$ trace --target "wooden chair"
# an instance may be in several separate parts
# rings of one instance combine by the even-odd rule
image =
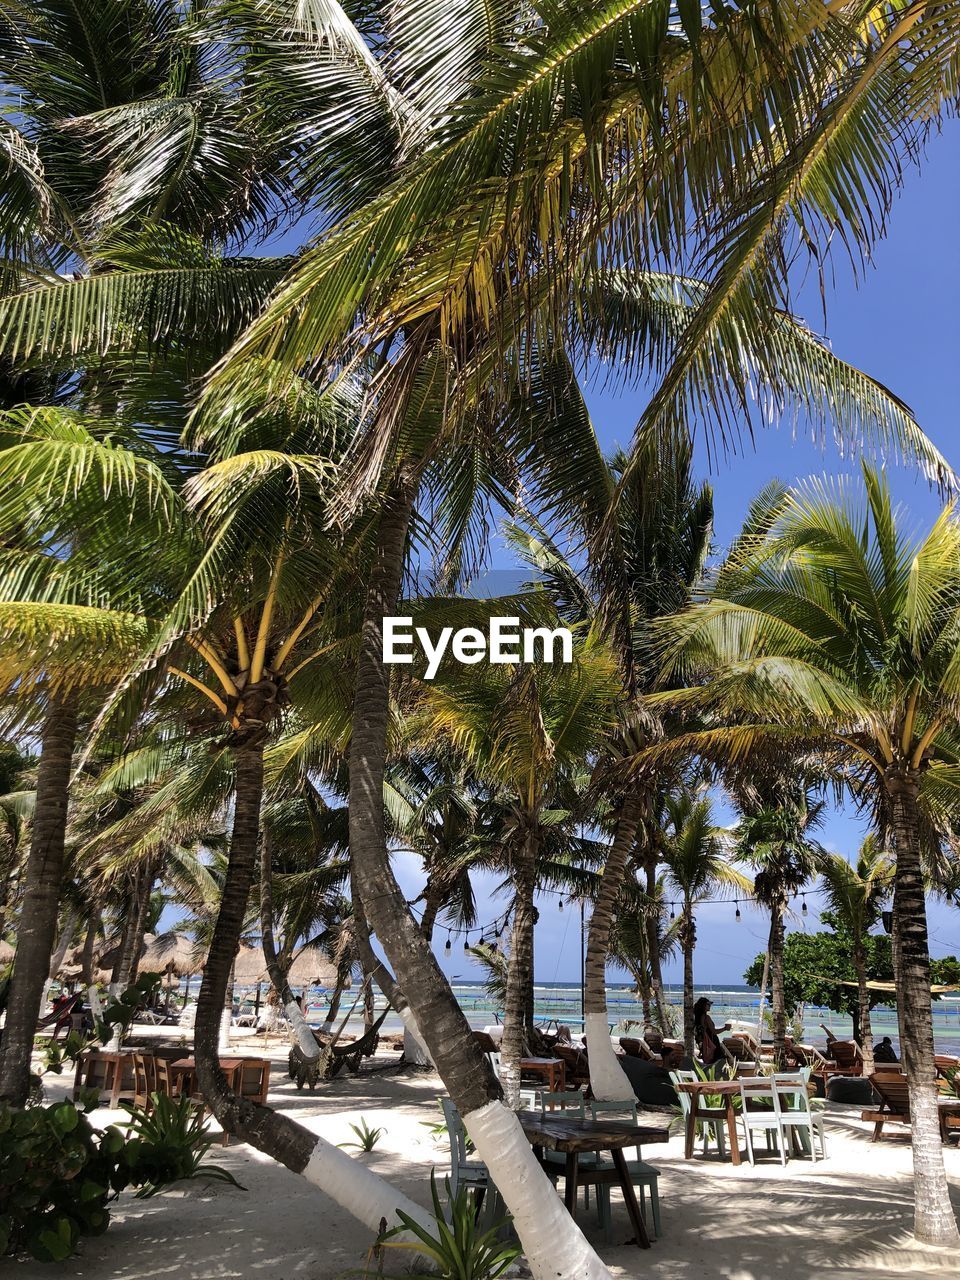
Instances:
[[[253,1059],[244,1063],[241,1069],[238,1092],[241,1097],[258,1105],[265,1106],[269,1090],[271,1065],[269,1060],[261,1059]]]
[[[880,1141],[885,1123],[892,1122],[909,1126],[910,1122],[909,1098],[907,1080],[903,1072],[884,1071],[875,1073],[869,1077],[872,1086],[881,1099],[881,1108],[864,1110],[860,1119],[874,1122],[873,1142]]]
[[[146,1110],[150,1110],[152,1106],[151,1095],[157,1091],[156,1063],[152,1055],[137,1052],[133,1054],[133,1070],[134,1078],[133,1105]]]
[[[632,1181],[640,1190],[639,1201],[642,1215],[646,1221],[645,1196],[649,1195],[655,1237],[662,1237],[658,1187],[659,1169],[643,1161],[640,1146],[638,1142],[635,1159],[625,1161]],[[589,1105],[592,1119],[599,1120],[606,1118],[621,1120],[634,1124],[638,1123],[637,1103],[593,1100]],[[608,1242],[612,1235],[610,1208],[610,1184],[597,1183],[597,1195],[601,1213],[601,1220]],[[601,1168],[608,1166],[613,1167],[612,1160],[608,1161],[601,1156],[598,1163]]]
[[[590,1077],[586,1051],[558,1044],[553,1049],[555,1056],[563,1060],[565,1064],[565,1073],[567,1082],[575,1086],[588,1085]]]
[[[499,1046],[487,1032],[479,1030],[474,1030],[473,1035],[475,1040],[484,1054],[489,1054],[498,1052]]]
[[[703,1155],[707,1154],[708,1141],[712,1133],[716,1141],[719,1153],[723,1158],[725,1154],[726,1109],[722,1108],[698,1108],[698,1121],[702,1124],[703,1144]],[[670,1078],[675,1087],[682,1083],[696,1083],[700,1078],[695,1070],[676,1070],[670,1072]],[[677,1095],[685,1125],[692,1105],[691,1096],[677,1087]]]
[[[836,1066],[830,1069],[830,1075],[863,1076],[863,1062],[862,1051],[856,1041],[845,1041],[834,1038],[829,1044],[829,1049]]]
[[[159,1056],[154,1058],[155,1086],[155,1092],[162,1094],[170,1098],[176,1098],[179,1093],[178,1083],[171,1070],[171,1059]]]

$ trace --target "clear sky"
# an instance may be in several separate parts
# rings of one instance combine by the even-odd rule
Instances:
[[[827,333],[835,353],[877,377],[910,404],[922,426],[955,467],[959,466],[960,346],[957,315],[960,302],[960,127],[948,121],[942,134],[932,138],[921,172],[909,172],[885,239],[876,250],[872,267],[858,287],[839,254],[834,287],[827,301]],[[856,474],[856,463],[780,431],[758,436],[756,449],[714,471],[717,545],[722,548],[737,531],[752,495],[773,477],[789,482],[813,474]],[[765,923],[756,911],[744,911],[740,925],[734,923],[734,905],[704,906],[698,913],[697,972],[706,985],[741,982],[745,967],[765,946]],[[579,918],[573,910],[558,912],[555,896],[540,902],[541,916],[536,935],[536,970],[539,981],[579,981]],[[627,445],[643,406],[643,395],[594,392],[590,408],[604,446]],[[923,479],[908,467],[890,467],[889,474],[897,500],[915,516],[918,529],[940,508]],[[831,812],[819,836],[825,845],[848,856],[855,853],[865,828],[851,810]],[[930,904],[931,954],[960,953],[960,911],[934,903]],[[437,949],[447,973],[466,981],[483,977],[463,954],[462,940],[456,938],[449,958],[442,949],[446,934],[437,929]],[[808,288],[801,299],[802,316],[816,331],[824,331],[819,289]],[[506,901],[489,897],[494,880],[478,882],[481,923],[502,913]],[[398,875],[412,898],[422,884],[413,859],[398,859]],[[817,899],[811,898],[808,918],[796,917],[789,927],[817,930]],[[678,963],[665,972],[666,981],[680,981]],[[717,820],[727,823],[733,815],[719,807]],[[708,474],[702,441],[699,448],[702,473]]]

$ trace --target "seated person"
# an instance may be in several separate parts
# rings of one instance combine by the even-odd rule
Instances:
[[[898,1057],[892,1043],[891,1038],[887,1036],[874,1046],[873,1051],[874,1061],[882,1063],[899,1063]]]

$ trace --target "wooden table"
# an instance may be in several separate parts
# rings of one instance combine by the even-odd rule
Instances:
[[[546,1058],[530,1057],[521,1059],[520,1064],[521,1072],[536,1075],[545,1080],[550,1091],[563,1091],[565,1087],[565,1062],[558,1058]]]
[[[593,1121],[554,1112],[541,1115],[530,1112],[519,1112],[518,1118],[526,1136],[542,1164],[544,1150],[558,1151],[566,1154],[565,1179],[565,1206],[575,1219],[578,1187],[586,1185],[616,1184],[620,1186],[635,1234],[634,1241],[639,1247],[649,1248],[650,1244],[623,1151],[625,1147],[669,1141],[668,1128],[639,1126],[619,1121]],[[610,1152],[613,1160],[613,1168],[596,1165],[580,1168],[579,1154]]]
[[[196,1092],[194,1078],[196,1074],[196,1062],[194,1058],[182,1058],[171,1063],[171,1072],[176,1076],[184,1077],[181,1086],[181,1091],[191,1095]],[[228,1087],[232,1092],[237,1092],[241,1073],[245,1062],[250,1059],[233,1058],[220,1059],[220,1067],[226,1078]]]
[[[685,1158],[692,1158],[694,1150],[697,1120],[700,1114],[699,1101],[705,1095],[720,1096],[723,1107],[727,1126],[732,1163],[738,1167],[741,1163],[736,1119],[735,1100],[741,1097],[741,1088],[738,1080],[698,1080],[690,1082],[684,1082],[676,1086],[678,1090],[690,1095],[691,1103],[686,1119],[685,1150]]]

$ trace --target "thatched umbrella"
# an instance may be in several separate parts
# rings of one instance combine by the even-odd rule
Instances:
[[[304,947],[295,957],[289,971],[288,980],[292,986],[305,987],[314,985],[333,986],[336,982],[336,968],[317,947]],[[269,976],[262,946],[243,946],[237,955],[234,965],[234,979],[238,984],[249,985],[269,982]]]
[[[198,954],[195,944],[178,934],[172,932],[156,937],[146,945],[141,956],[139,967],[142,972],[157,972],[176,977],[191,976],[202,970],[205,962]]]

